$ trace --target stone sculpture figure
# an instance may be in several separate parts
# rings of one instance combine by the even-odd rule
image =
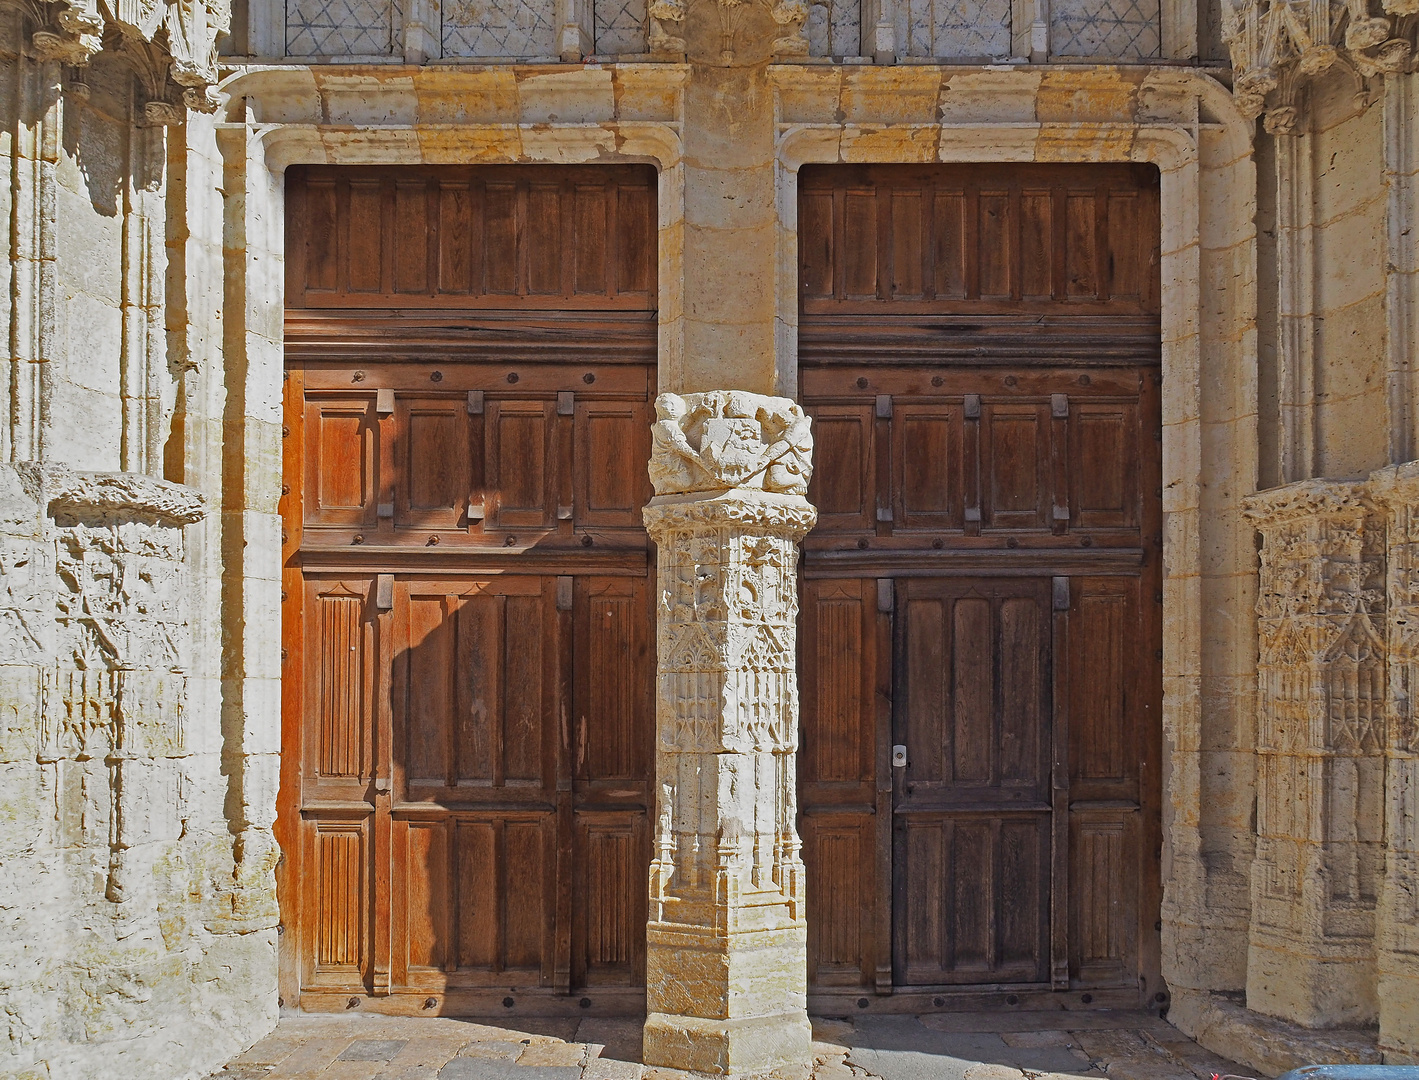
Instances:
[[[684,396],[661,394],[656,401],[657,420],[653,427],[654,452],[648,469],[657,495],[743,488],[795,495],[805,495],[811,474],[811,420],[795,402],[739,391],[722,391]]]

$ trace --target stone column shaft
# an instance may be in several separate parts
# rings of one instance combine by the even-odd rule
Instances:
[[[648,1013],[644,1039],[646,1064],[738,1075],[809,1066],[811,1035],[806,1013],[806,939],[803,862],[795,824],[798,705],[795,656],[797,543],[816,518],[805,498],[811,448],[807,419],[793,402],[743,392],[660,397],[651,472],[658,493],[644,513],[658,548],[657,824],[651,873],[647,960]]]

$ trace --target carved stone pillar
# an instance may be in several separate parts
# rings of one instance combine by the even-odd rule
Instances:
[[[1376,1019],[1375,908],[1383,872],[1386,711],[1384,525],[1370,503],[1364,481],[1307,480],[1248,497],[1246,512],[1262,535],[1258,622],[1257,841],[1247,982],[1248,1007],[1311,1027],[1368,1024]]]
[[[1373,473],[1370,479],[1372,495],[1385,514],[1387,581],[1388,707],[1387,711],[1385,819],[1387,842],[1384,877],[1378,911],[1377,946],[1380,1048],[1389,1064],[1419,1063],[1419,462],[1412,462]]]
[[[645,1063],[735,1076],[810,1065],[811,1032],[806,1013],[806,944],[804,870],[795,824],[798,705],[795,658],[797,541],[814,525],[816,513],[804,496],[811,471],[810,420],[788,399],[723,391],[658,398],[650,474],[657,494],[645,510],[647,528],[659,547],[657,756],[657,823],[650,875]]]

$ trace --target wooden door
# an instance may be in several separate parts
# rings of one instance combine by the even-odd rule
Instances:
[[[815,424],[816,469],[809,495],[821,517],[804,544],[802,828],[809,873],[810,985],[819,1008],[859,995],[920,995],[920,1007],[1019,1002],[1029,995],[1074,995],[1070,1004],[1157,1005],[1158,977],[1161,536],[1155,174],[1129,167],[876,167],[806,169],[801,179],[801,394]]]
[[[288,293],[309,305],[288,310],[285,424],[283,757],[280,807],[283,1001],[308,1007],[456,1014],[557,1009],[614,1013],[642,1010],[653,730],[653,567],[640,513],[651,492],[645,468],[655,381],[653,300],[640,234],[654,180],[645,170],[328,170],[294,173],[289,228],[298,257]],[[554,297],[535,312],[479,307],[478,282],[501,281],[505,258],[519,299]],[[356,306],[351,299],[361,265],[384,266],[379,304],[412,298],[401,310]],[[457,301],[430,285],[451,264],[464,288]],[[482,225],[482,244],[448,230],[473,214]],[[607,311],[589,313],[586,284],[594,279]],[[553,290],[547,244],[566,273]],[[422,265],[421,291],[400,292]]]

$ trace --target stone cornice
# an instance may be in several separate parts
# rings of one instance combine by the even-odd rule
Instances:
[[[1329,518],[1362,515],[1367,509],[1366,480],[1339,480],[1311,479],[1251,494],[1243,498],[1244,516],[1260,530],[1302,518],[1313,517]]]
[[[729,489],[716,493],[667,495],[654,497],[643,511],[646,528],[659,544],[665,535],[678,529],[727,527],[768,531],[797,540],[811,530],[817,519],[816,509],[801,496],[777,494],[746,489]]]

